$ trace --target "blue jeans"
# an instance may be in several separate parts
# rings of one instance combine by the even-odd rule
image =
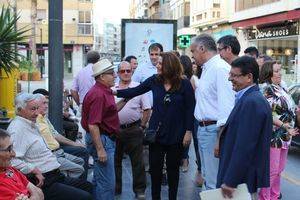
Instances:
[[[205,181],[204,187],[206,187],[202,189],[207,189],[207,190],[216,188],[217,176],[219,163],[219,159],[214,157],[214,148],[217,141],[217,126],[215,125],[210,125],[205,127],[201,127],[199,126],[197,134],[199,145],[199,150],[201,162],[201,169],[202,175]]]
[[[115,191],[115,175],[114,160],[115,146],[115,142],[111,140],[107,135],[101,134],[101,138],[102,144],[106,152],[107,156],[107,160],[105,163],[99,162],[98,156],[96,150],[92,141],[92,137],[88,132],[86,135],[86,142],[89,153],[93,158],[94,160],[93,183],[94,187],[93,193],[94,197],[95,200],[112,200],[114,199]]]

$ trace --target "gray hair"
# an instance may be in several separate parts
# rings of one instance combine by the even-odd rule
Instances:
[[[35,95],[34,94],[26,93],[19,93],[15,98],[15,108],[17,112],[21,109],[24,109],[26,107],[27,103],[36,99]]]
[[[42,94],[38,93],[34,94],[35,98],[34,96],[35,100],[37,100],[38,101],[46,97]]]
[[[192,38],[192,44],[202,45],[209,51],[211,51],[216,52],[217,50],[216,43],[214,39],[214,38],[207,34],[201,34]]]
[[[126,61],[121,61],[119,65],[118,66],[118,72],[123,64],[124,66],[125,64],[130,66],[130,63]]]

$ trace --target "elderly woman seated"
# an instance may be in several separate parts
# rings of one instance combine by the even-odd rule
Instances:
[[[24,175],[14,168],[10,166],[10,160],[16,155],[12,147],[12,143],[11,143],[9,134],[4,130],[0,128],[0,192],[1,196],[0,199],[19,200],[28,199],[43,200],[44,198],[43,192],[37,187],[30,183]]]

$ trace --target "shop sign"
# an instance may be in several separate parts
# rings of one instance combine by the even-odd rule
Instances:
[[[294,35],[298,35],[298,30],[297,25],[291,25],[293,26],[278,27],[263,29],[252,30],[248,30],[248,38],[249,40],[258,39],[274,38],[279,37],[289,36]]]

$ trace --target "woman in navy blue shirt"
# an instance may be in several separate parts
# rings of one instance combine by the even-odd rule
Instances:
[[[171,200],[176,199],[178,186],[179,174],[179,168],[184,146],[188,146],[191,142],[193,126],[193,115],[195,104],[194,92],[190,81],[183,76],[183,69],[178,58],[173,53],[168,52],[164,53],[161,53],[157,66],[157,75],[152,76],[147,79],[137,87],[123,90],[119,90],[115,93],[118,97],[131,98],[147,92],[151,90],[153,94],[153,111],[149,123],[149,130],[159,130],[157,134],[155,143],[149,145],[149,159],[151,172],[152,192],[152,199],[160,199],[162,171],[165,153],[166,155],[166,160],[169,191],[169,199]]]

